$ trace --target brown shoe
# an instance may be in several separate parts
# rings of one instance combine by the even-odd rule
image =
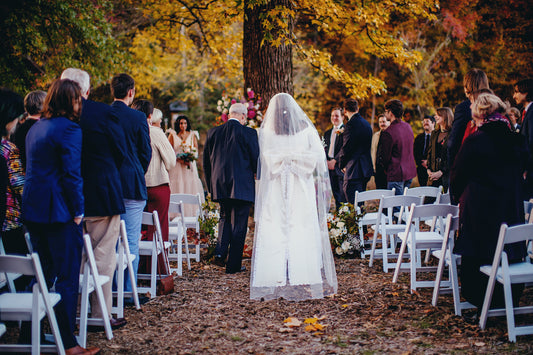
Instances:
[[[65,350],[66,355],[95,355],[99,353],[100,349],[95,347],[87,348],[87,349],[77,345],[76,347],[70,348]]]

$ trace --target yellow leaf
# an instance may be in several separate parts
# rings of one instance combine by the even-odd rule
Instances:
[[[318,330],[323,330],[323,328],[327,325],[324,325],[317,323],[313,325],[315,326],[314,327]]]
[[[393,297],[394,296],[398,297],[399,295],[399,293],[397,292],[393,292],[391,293]]]
[[[348,304],[344,304],[340,307],[345,308],[347,308],[349,305]]]
[[[304,321],[305,324],[315,324],[318,320],[318,319],[314,317],[312,318],[306,318]]]
[[[287,327],[298,327],[303,323],[297,319],[298,318],[293,317],[289,317],[283,321]]]
[[[319,330],[316,328],[315,327],[315,326],[311,324],[310,324],[305,327],[305,331],[309,331],[308,332]]]
[[[312,334],[314,335],[312,336],[319,336],[325,334],[321,332],[316,332]]]

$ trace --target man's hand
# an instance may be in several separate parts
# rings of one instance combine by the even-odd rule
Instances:
[[[73,220],[76,225],[79,225],[81,223],[82,219],[82,217],[75,217]]]
[[[421,166],[427,169],[428,165],[427,167],[427,162],[429,161],[425,160],[421,160]]]
[[[336,160],[334,159],[332,159],[327,161],[327,165],[329,170],[334,170],[335,168]]]

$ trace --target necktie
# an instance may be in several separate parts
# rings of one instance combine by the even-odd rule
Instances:
[[[429,135],[427,134],[425,134],[424,148],[423,151],[423,159],[426,159],[427,153],[427,149],[429,146]]]
[[[525,115],[526,113],[526,109],[524,109],[522,113],[522,120],[521,121],[523,125],[524,122]]]
[[[335,157],[334,156],[334,152],[335,142],[337,134],[337,128],[333,127],[330,140],[330,144],[328,152],[328,156],[331,158]]]

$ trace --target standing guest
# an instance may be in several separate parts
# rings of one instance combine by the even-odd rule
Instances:
[[[12,254],[26,255],[28,251],[26,245],[24,235],[23,224],[21,218],[21,204],[23,188],[25,180],[24,171],[22,167],[19,150],[13,143],[8,140],[10,136],[17,124],[19,118],[24,112],[23,100],[21,96],[7,89],[0,89],[0,129],[1,133],[0,156],[4,157],[8,173],[8,178],[6,182],[6,188],[5,201],[6,208],[2,216],[3,220],[1,231],[2,241],[4,245],[6,252]]]
[[[125,208],[125,213],[121,214],[121,219],[125,221],[130,254],[136,255],[133,261],[133,268],[135,280],[132,281],[137,283],[137,271],[139,263],[139,238],[141,233],[142,215],[148,197],[146,187],[145,176],[151,157],[151,151],[149,131],[146,114],[128,107],[132,104],[135,94],[135,83],[132,77],[125,73],[114,76],[111,82],[111,91],[114,97],[114,101],[111,105],[114,113],[117,117],[125,135],[125,158],[119,170]],[[129,273],[125,271],[125,291],[131,292]]]
[[[230,106],[228,121],[222,125],[209,130],[204,148],[203,164],[208,191],[210,192],[214,201],[219,202],[220,208],[219,237],[215,251],[215,264],[223,265],[229,250],[229,254],[226,266],[226,272],[231,274],[247,270],[241,265],[244,245],[248,223],[248,218],[251,206],[255,200],[255,186],[254,175],[257,171],[257,163],[259,152],[257,131],[245,126],[248,112],[247,107],[241,103],[236,103]]]
[[[375,171],[375,181],[376,189],[386,189],[387,187],[386,175],[382,168],[376,166],[378,148],[379,146],[379,140],[381,136],[381,132],[388,128],[390,126],[390,122],[383,114],[378,117],[379,131],[375,132],[372,137],[371,148],[371,155],[372,159],[373,167]]]
[[[74,335],[76,327],[76,318],[81,260],[83,244],[81,223],[84,213],[83,183],[81,175],[81,160],[82,132],[78,122],[82,106],[80,86],[70,79],[57,80],[51,85],[45,100],[43,110],[43,118],[33,125],[26,138],[27,166],[26,181],[23,194],[23,218],[30,233],[33,248],[39,255],[47,285],[60,294],[61,299],[55,307],[56,316],[63,343],[67,354],[96,354],[100,350],[96,348],[85,349],[79,346]]]
[[[529,155],[528,164],[526,168],[525,195],[524,197],[526,200],[533,197],[533,110],[530,105],[533,101],[533,79],[524,79],[517,82],[514,86],[513,98],[517,104],[523,107],[521,124],[522,122],[521,134],[525,137],[527,146],[529,151]]]
[[[519,109],[515,107],[511,107],[507,110],[506,115],[507,119],[508,118],[511,123],[511,129],[515,132],[519,133],[520,131],[521,126],[519,122],[521,122],[521,117]]]
[[[370,152],[372,136],[372,129],[370,125],[359,113],[359,109],[358,102],[354,99],[349,98],[344,101],[344,113],[348,120],[342,138],[343,144],[339,152],[335,157],[336,164],[344,173],[343,190],[347,201],[353,204],[356,191],[365,191],[367,182],[373,174],[372,161]]]
[[[472,114],[470,106],[473,101],[473,94],[481,89],[489,89],[489,82],[487,76],[482,70],[474,68],[467,72],[463,80],[463,84],[465,95],[467,99],[455,107],[454,114],[454,121],[448,139],[448,160],[449,166],[453,165],[456,156],[463,141],[463,138],[468,125],[472,118]]]
[[[19,121],[13,137],[13,141],[20,151],[21,159],[24,170],[26,165],[25,139],[28,132],[35,122],[40,119],[42,109],[45,97],[46,97],[46,92],[39,90],[28,93],[24,99],[24,105],[27,115],[24,121]]]
[[[98,273],[113,278],[116,267],[116,246],[120,229],[120,215],[125,211],[119,172],[120,167],[124,159],[124,153],[125,140],[123,131],[109,105],[88,100],[90,89],[90,75],[81,69],[69,68],[63,71],[61,78],[75,81],[81,87],[82,103],[80,122],[82,133],[81,173],[83,180],[83,190],[85,205],[84,232],[90,235]],[[116,329],[126,324],[126,320],[122,318],[116,319],[111,317],[112,295],[112,283],[108,282],[102,286],[104,297],[111,326]],[[91,310],[93,318],[103,318],[94,292],[91,296]],[[102,327],[92,328],[104,330]]]
[[[461,144],[464,142],[467,137],[477,131],[478,126],[477,125],[474,119],[472,118],[468,124],[465,130]],[[475,101],[480,94],[485,93],[494,94],[494,93],[491,89],[487,88],[482,88],[470,94],[469,97],[470,102],[475,102]]]
[[[423,132],[421,133],[415,138],[414,143],[413,151],[417,168],[417,173],[418,181],[420,186],[424,186],[428,185],[428,175],[427,171],[428,167],[427,153],[430,145],[430,138],[435,126],[435,118],[432,116],[425,116],[423,119]]]
[[[337,107],[331,111],[331,120],[333,127],[325,132],[324,137],[326,154],[328,162],[328,167],[332,191],[335,201],[336,209],[340,208],[340,204],[346,201],[343,189],[343,185],[344,175],[338,166],[336,166],[334,157],[338,154],[342,146],[342,134],[344,129],[342,109]]]
[[[146,114],[149,127],[150,141],[152,152],[152,156],[145,176],[148,198],[145,209],[146,212],[153,212],[155,209],[158,213],[163,241],[168,241],[169,227],[168,208],[169,210],[170,197],[169,176],[168,171],[175,166],[176,162],[174,151],[172,148],[160,126],[162,116],[162,112],[154,108],[153,104],[147,100],[137,100],[131,107]],[[146,234],[148,236],[148,240],[152,240],[155,228],[152,226],[148,226]]]
[[[460,203],[460,228],[454,251],[462,256],[460,275],[462,296],[469,302],[481,309],[488,280],[488,277],[479,271],[480,265],[492,264],[501,224],[513,225],[523,223],[524,217],[522,189],[522,179],[527,153],[523,137],[512,133],[507,119],[503,115],[507,107],[497,96],[490,94],[481,94],[472,106],[472,113],[479,130],[467,138],[459,151],[450,175],[450,192]],[[511,263],[521,260],[526,254],[526,245],[521,243],[506,246],[505,250]],[[497,286],[494,291],[492,306],[500,308],[504,305],[503,287]],[[519,299],[523,286],[513,285],[513,296],[515,303]]]
[[[427,174],[429,178],[428,185],[436,187],[443,186],[444,191],[447,191],[449,186],[449,173],[448,156],[447,152],[448,148],[448,142],[449,132],[453,122],[453,113],[450,107],[441,107],[436,110],[435,120],[437,124],[437,128],[431,135],[431,142],[427,154],[427,166],[428,164]]]
[[[390,126],[382,133],[380,139],[380,151],[378,155],[380,158],[379,164],[383,167],[387,177],[387,189],[395,188],[396,195],[402,195],[405,188],[410,186],[412,180],[416,175],[416,169],[413,151],[414,135],[410,125],[402,120],[404,110],[402,102],[398,100],[389,100],[385,105],[385,115],[391,122]]]
[[[170,189],[172,194],[177,193],[199,195],[203,204],[204,198],[204,191],[203,186],[198,174],[196,161],[188,161],[178,158],[175,167],[169,172],[170,180]],[[188,153],[192,153],[196,160],[198,157],[198,143],[199,135],[197,131],[192,130],[189,118],[184,115],[179,115],[175,122],[175,126],[176,130],[171,130],[168,138],[170,143],[173,147],[175,154]],[[196,206],[185,205],[185,216],[196,216]]]

